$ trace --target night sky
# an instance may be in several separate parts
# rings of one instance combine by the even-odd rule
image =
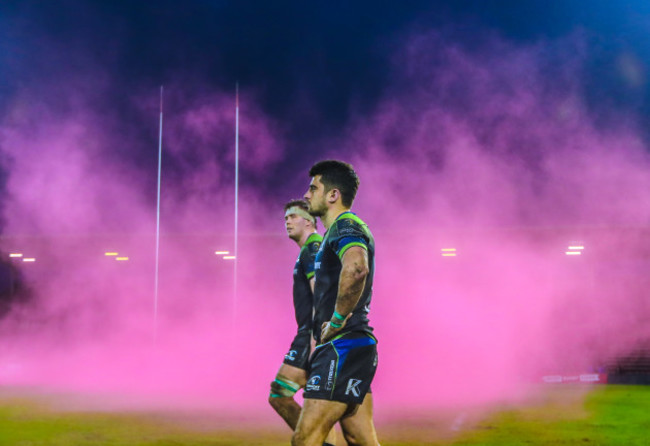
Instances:
[[[116,133],[124,132],[122,124],[140,125],[145,138],[155,145],[155,110],[152,106],[150,123],[134,110],[132,97],[150,94],[154,103],[160,85],[190,90],[196,85],[232,93],[236,84],[255,101],[255,105],[282,128],[285,164],[305,167],[314,160],[313,151],[334,136],[341,136],[352,117],[372,112],[381,98],[408,86],[405,79],[395,75],[394,59],[412,36],[436,31],[446,41],[479,53],[486,39],[496,38],[511,45],[542,45],[551,52],[561,53],[566,38],[581,42],[580,67],[574,71],[583,100],[596,120],[622,116],[634,122],[644,133],[650,110],[648,106],[647,72],[650,65],[650,4],[644,1],[490,1],[486,0],[432,1],[339,1],[317,2],[279,1],[80,1],[21,1],[3,1],[0,6],[0,114],[10,114],[9,105],[22,95],[62,113],[76,106],[70,92],[109,114]],[[149,163],[155,159],[155,153],[136,153],[124,154],[131,163]],[[172,98],[166,111],[173,115],[175,105]],[[620,74],[623,69],[633,72],[626,79]]]
[[[291,111],[298,91],[305,91],[321,112],[314,120],[324,119],[334,125],[344,120],[349,105],[353,100],[368,108],[387,83],[389,50],[413,30],[448,29],[451,38],[472,42],[488,30],[516,42],[533,42],[583,31],[591,51],[589,70],[583,74],[602,99],[617,103],[622,92],[614,80],[613,59],[619,50],[629,51],[641,60],[644,68],[650,60],[650,4],[639,0],[625,2],[596,0],[587,4],[582,1],[411,1],[389,2],[367,1],[338,2],[240,1],[59,1],[28,1],[4,1],[0,7],[2,58],[2,95],[5,99],[21,88],[38,88],[39,83],[55,75],[84,72],[99,68],[109,76],[110,89],[125,94],[134,87],[155,86],[180,79],[189,82],[197,78],[227,89],[239,81],[243,87],[261,90],[264,109],[278,118],[296,120]],[[644,100],[622,105],[645,109],[647,100],[644,94]]]

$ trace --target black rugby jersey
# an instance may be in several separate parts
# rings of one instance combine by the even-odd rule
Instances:
[[[293,298],[296,321],[298,325],[298,331],[310,331],[312,327],[313,309],[313,294],[310,285],[310,280],[314,275],[314,264],[316,255],[322,241],[322,236],[316,233],[312,233],[308,238],[302,247],[295,265],[293,275],[294,279],[293,284]]]
[[[342,267],[341,259],[346,251],[353,246],[360,246],[367,250],[369,271],[363,291],[350,319],[340,333],[355,331],[373,332],[369,325],[368,314],[371,300],[374,271],[374,262],[375,248],[374,239],[368,227],[361,219],[351,212],[347,211],[338,216],[326,233],[316,257],[314,301],[315,310],[314,323],[314,338],[320,344],[321,327],[324,322],[330,321],[335,309],[335,305],[338,293],[339,278]]]

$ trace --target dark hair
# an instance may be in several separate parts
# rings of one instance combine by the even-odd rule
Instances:
[[[336,160],[325,160],[317,163],[312,166],[309,172],[309,176],[313,177],[317,175],[321,175],[321,181],[325,187],[326,191],[337,189],[341,192],[342,204],[346,207],[351,207],[357,192],[359,184],[359,179],[351,164]]]
[[[309,205],[306,200],[302,199],[294,199],[285,204],[284,208],[284,212],[285,212],[290,208],[295,206],[309,213]],[[312,223],[315,229],[317,229],[317,222],[315,217],[312,218],[314,218]]]

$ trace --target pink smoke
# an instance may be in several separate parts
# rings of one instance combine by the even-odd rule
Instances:
[[[114,150],[116,144],[126,144],[106,130],[104,118],[88,105],[64,115],[49,113],[26,105],[21,117],[40,113],[38,121],[11,117],[3,125],[3,150],[10,175],[8,183],[7,224],[3,246],[5,253],[18,250],[37,259],[33,264],[21,264],[36,299],[18,307],[2,324],[3,381],[19,385],[35,385],[112,396],[123,404],[188,405],[192,407],[249,407],[258,400],[265,415],[267,389],[293,329],[290,323],[280,330],[276,322],[290,304],[291,266],[296,252],[282,234],[282,219],[280,213],[271,238],[264,233],[260,216],[266,213],[261,197],[245,187],[240,191],[240,241],[238,299],[234,300],[233,262],[214,252],[226,250],[233,254],[233,199],[234,96],[212,93],[193,100],[172,90],[170,102],[178,107],[165,115],[158,300],[154,298],[156,204],[149,179],[156,174],[156,164],[139,168],[124,163]],[[242,178],[251,178],[282,157],[281,140],[271,127],[271,121],[250,105],[241,110]],[[259,327],[267,324],[283,336],[259,336]],[[142,150],[142,141],[127,141],[134,150]],[[151,112],[151,105],[140,100],[142,112]],[[261,341],[270,349],[255,352]],[[254,358],[269,367],[260,367],[250,362]]]
[[[582,106],[574,85],[556,86],[563,77],[548,79],[538,48],[515,48],[501,43],[473,52],[441,43],[437,34],[416,39],[405,57],[399,57],[398,84],[411,86],[387,96],[373,116],[361,116],[349,132],[346,150],[363,180],[356,209],[376,233],[378,249],[373,321],[377,327],[382,365],[377,376],[378,397],[393,405],[461,404],[515,397],[524,386],[545,374],[592,371],[650,336],[645,322],[649,310],[643,289],[648,284],[638,265],[647,265],[647,244],[641,238],[650,216],[650,156],[632,124],[598,127]],[[629,277],[624,282],[610,266],[626,260]],[[564,254],[570,244],[587,245],[579,258]],[[457,248],[457,257],[443,257],[443,248]]]
[[[492,40],[476,52],[445,43],[438,35],[413,37],[395,63],[394,83],[373,113],[355,117],[344,134],[328,141],[340,149],[314,153],[313,160],[339,157],[353,162],[363,182],[354,209],[370,226],[377,240],[377,269],[371,318],[379,340],[380,366],[373,388],[379,416],[403,408],[485,403],[515,397],[542,374],[589,369],[647,336],[648,305],[642,294],[645,284],[634,271],[634,259],[647,263],[646,249],[632,240],[648,222],[649,158],[633,124],[597,125],[583,104],[573,62],[553,71],[544,57],[545,44],[523,48]],[[23,268],[38,297],[33,303],[20,307],[2,323],[3,382],[34,384],[163,405],[239,409],[276,419],[265,401],[269,386],[295,330],[291,306],[291,269],[298,248],[282,234],[282,203],[305,192],[267,189],[268,179],[288,160],[281,126],[253,106],[253,97],[241,99],[242,182],[237,294],[234,298],[233,264],[213,252],[233,249],[233,201],[234,96],[222,92],[170,90],[165,119],[161,218],[162,229],[157,330],[153,341],[155,195],[152,191],[154,167],[133,167],[114,154],[115,143],[142,150],[143,141],[126,141],[105,129],[99,112],[88,105],[61,115],[23,104],[22,117],[40,113],[37,122],[12,118],[2,124],[2,148],[10,174],[4,249],[33,249],[38,262]],[[157,131],[157,97],[141,101],[141,113],[151,115],[152,135]],[[630,261],[622,273],[609,267],[613,250]],[[572,241],[585,243],[584,255],[573,259],[563,253]],[[103,254],[112,249],[129,256],[128,263],[117,263]],[[442,257],[441,248],[457,248],[457,257]],[[613,280],[626,271],[631,274],[623,287]]]

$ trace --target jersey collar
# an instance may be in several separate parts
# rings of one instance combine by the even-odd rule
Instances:
[[[338,215],[336,219],[333,221],[337,221],[342,218],[345,214],[348,214],[357,215],[352,212],[348,210],[349,211],[345,211]]]

